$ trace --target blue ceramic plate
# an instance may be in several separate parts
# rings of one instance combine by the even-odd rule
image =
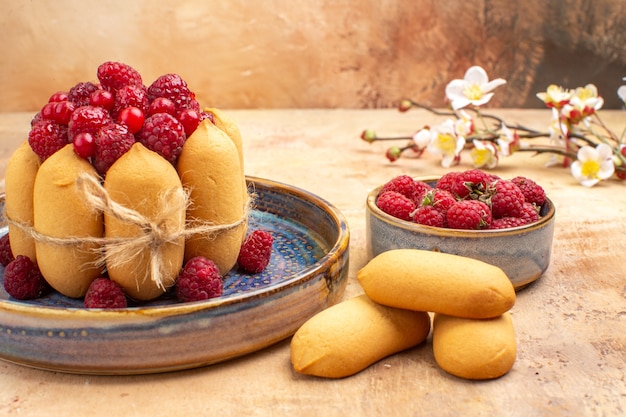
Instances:
[[[232,270],[225,278],[223,296],[212,300],[192,303],[178,303],[170,293],[147,304],[132,305],[122,310],[90,310],[82,308],[82,300],[71,299],[56,293],[31,301],[21,301],[11,298],[0,285],[0,358],[23,365],[56,371],[91,374],[140,374],[170,371],[209,365],[253,352],[291,336],[308,318],[338,301],[345,290],[347,278],[349,231],[344,217],[334,206],[316,196],[295,187],[259,178],[248,177],[248,186],[255,195],[255,205],[249,219],[249,230],[259,228],[270,231],[275,240],[269,266],[260,274],[248,274]],[[0,229],[0,236],[8,233],[4,223]],[[4,270],[0,265],[0,282],[4,281]],[[0,205],[4,213],[4,199],[2,195]]]

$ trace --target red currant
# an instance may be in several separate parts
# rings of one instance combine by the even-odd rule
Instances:
[[[109,91],[101,89],[98,89],[90,94],[89,102],[91,106],[100,107],[109,110],[113,107],[114,102],[114,98],[113,94]]]
[[[142,128],[144,121],[144,115],[143,111],[136,107],[131,107],[126,108],[121,111],[118,117],[118,123],[126,126],[129,132],[133,134],[138,132]]]
[[[54,107],[54,112],[53,117],[56,122],[63,125],[67,125],[76,106],[71,102],[66,100],[62,101],[56,103]]]
[[[59,91],[50,96],[48,102],[60,102],[65,101],[68,99],[68,95],[66,92],[62,91]]]
[[[95,152],[96,146],[94,137],[91,133],[85,132],[80,132],[74,136],[73,140],[74,150],[77,155],[85,159],[87,159],[93,156]]]
[[[176,104],[171,100],[167,98],[163,97],[157,97],[150,103],[149,116],[157,113],[166,113],[174,116],[176,112]]]
[[[185,131],[186,136],[188,137],[195,131],[198,126],[200,122],[200,114],[197,110],[191,109],[185,109],[180,112],[177,119],[182,124]]]
[[[54,120],[55,107],[56,107],[57,102],[50,102],[46,104],[45,104],[41,110],[41,115],[43,119],[52,120]]]

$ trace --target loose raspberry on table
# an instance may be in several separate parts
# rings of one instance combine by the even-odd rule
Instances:
[[[255,230],[248,235],[241,246],[237,261],[239,268],[247,272],[255,274],[263,271],[269,263],[271,257],[273,241],[273,237],[269,232],[262,230]]]
[[[6,266],[15,259],[10,246],[10,238],[8,233],[0,238],[0,265]]]
[[[223,278],[214,262],[202,256],[196,256],[187,261],[177,279],[176,286],[176,295],[180,302],[188,302],[205,300],[221,296],[223,292]]]
[[[106,277],[97,277],[90,285],[85,295],[83,304],[85,308],[101,308],[112,309],[127,308],[127,299],[124,291],[120,285]]]
[[[28,138],[28,141],[32,150],[37,154],[42,161],[46,159],[69,143],[68,138],[68,128],[51,120],[43,119],[31,127]]]
[[[14,298],[21,300],[26,300],[35,299],[40,297],[49,291],[50,287],[41,274],[37,265],[29,257],[22,255],[18,255],[15,259],[6,266],[4,274],[4,287],[8,294]]]
[[[147,118],[144,122],[143,128],[137,134],[137,140],[142,143],[145,147],[157,153],[170,162],[175,164],[177,159],[181,152],[186,139],[185,131],[181,123],[172,116],[166,113],[157,113]]]
[[[504,180],[496,180],[492,185],[494,192],[490,199],[491,203],[491,210],[494,218],[509,217],[520,217],[522,213],[525,200],[524,195],[517,185],[510,181]]]
[[[416,209],[413,214],[413,221],[416,223],[429,226],[438,227],[446,227],[446,219],[444,213],[438,210],[432,205],[424,205],[426,206],[421,206]]]
[[[159,77],[148,87],[147,91],[150,102],[160,97],[166,98],[170,100],[175,104],[177,112],[189,108],[199,110],[199,105],[195,98],[195,94],[188,88],[187,84],[180,75],[171,73],[169,74],[165,74]]]
[[[67,96],[67,100],[73,103],[75,107],[87,106],[90,105],[90,100],[91,94],[98,90],[99,86],[91,82],[79,82],[71,88],[68,92]]]
[[[447,212],[447,221],[448,227],[455,229],[476,230],[485,229],[489,228],[492,222],[492,215],[488,206],[481,201],[475,200],[458,200]]]
[[[116,91],[127,85],[138,86],[143,85],[142,77],[138,71],[126,64],[119,62],[108,61],[101,64],[97,70],[97,76],[103,88],[109,91]]]
[[[93,158],[93,165],[100,175],[104,176],[113,163],[128,151],[129,151],[135,142],[135,138],[133,134],[129,132],[126,126],[114,123],[111,123],[98,130],[94,138],[95,142],[95,150]]]
[[[387,191],[379,195],[376,201],[376,205],[384,212],[394,217],[411,222],[411,213],[416,209],[416,205],[414,201],[395,191]]]
[[[533,180],[526,177],[521,176],[517,176],[510,180],[518,186],[521,190],[525,197],[525,201],[536,204],[537,206],[541,206],[545,203],[546,197],[545,190],[538,184]]]
[[[72,114],[68,127],[68,136],[70,141],[73,141],[74,136],[79,133],[84,132],[89,133],[95,136],[99,129],[113,122],[113,120],[107,110],[101,107],[89,106],[83,106],[75,109],[75,110]]]

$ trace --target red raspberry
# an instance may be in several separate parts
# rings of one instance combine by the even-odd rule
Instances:
[[[472,169],[457,174],[452,183],[450,191],[459,199],[472,198],[477,198],[474,196],[482,195],[486,190],[488,185],[491,181],[491,176],[483,171],[478,169]]]
[[[113,122],[108,111],[101,107],[89,106],[83,106],[77,108],[73,113],[69,122],[68,131],[69,140],[73,141],[74,136],[79,133],[84,132],[89,133],[95,136],[99,129]]]
[[[504,180],[498,180],[491,184],[495,193],[490,197],[492,214],[494,218],[509,217],[520,217],[523,211],[524,195],[517,185],[510,181]]]
[[[176,288],[176,294],[178,299],[183,302],[188,302],[204,300],[221,296],[223,292],[223,279],[218,268],[213,261],[201,256],[197,256],[190,259],[184,266],[177,279]]]
[[[446,220],[444,214],[431,205],[424,205],[426,206],[421,206],[416,209],[413,214],[413,221],[416,223],[429,226],[438,227],[446,227]]]
[[[240,249],[237,262],[239,267],[245,271],[253,274],[262,272],[268,264],[270,260],[272,250],[273,238],[269,232],[261,230],[255,230],[246,237]]]
[[[489,228],[492,222],[492,216],[489,207],[481,201],[475,200],[460,200],[450,207],[450,208],[447,212],[447,223],[450,228],[457,229],[476,230]]]
[[[38,111],[31,120],[30,124],[31,126],[31,128],[38,123],[43,120],[44,120],[44,118],[41,111]]]
[[[10,246],[10,239],[8,233],[0,238],[0,264],[6,267],[9,263],[15,259]]]
[[[97,76],[103,88],[109,91],[113,91],[118,90],[127,85],[139,86],[143,85],[142,77],[138,71],[125,63],[108,61],[101,64],[97,70]]]
[[[388,191],[394,191],[399,193],[403,195],[408,198],[413,199],[416,193],[416,182],[411,176],[407,175],[401,175],[394,178],[383,185],[379,193],[382,194]]]
[[[7,265],[4,274],[4,287],[8,294],[13,297],[20,300],[26,300],[39,298],[49,290],[49,286],[41,274],[38,267],[29,257],[22,255],[18,255],[14,260]]]
[[[160,97],[166,98],[175,103],[177,112],[188,108],[199,110],[199,105],[195,99],[195,95],[188,87],[186,82],[177,74],[165,74],[156,79],[148,88],[147,92],[150,102]]]
[[[198,122],[201,122],[206,119],[209,119],[213,124],[215,123],[213,114],[203,111],[201,111],[200,114],[200,121]]]
[[[443,189],[435,188],[425,194],[420,203],[420,205],[428,205],[432,206],[439,211],[445,215],[449,208],[457,201],[453,194],[448,191]]]
[[[414,201],[395,191],[387,191],[387,192],[380,194],[377,199],[376,204],[382,211],[394,217],[411,222],[411,213],[416,209],[416,205]]]
[[[127,298],[121,286],[115,282],[105,277],[97,277],[90,285],[84,297],[84,308],[127,308]]]
[[[510,180],[520,188],[525,197],[525,201],[536,204],[538,207],[544,204],[546,197],[544,189],[533,180],[522,176],[518,176]]]
[[[68,140],[68,131],[67,127],[59,124],[51,120],[46,120],[44,119],[34,125],[30,130],[28,140],[33,151],[39,156],[42,161],[46,159],[69,143]]]
[[[147,118],[144,122],[144,126],[137,134],[137,140],[142,143],[145,147],[157,153],[167,160],[174,164],[181,152],[186,138],[183,126],[172,116],[166,113],[157,113]]]
[[[436,188],[449,191],[452,192],[452,187],[455,182],[456,182],[456,177],[461,173],[453,171],[451,171],[446,173],[441,177],[440,177],[436,184]]]
[[[80,82],[73,86],[69,91],[67,95],[67,100],[73,103],[75,107],[87,106],[90,105],[90,98],[91,94],[99,89],[97,85],[91,82]]]
[[[502,217],[504,218],[494,219],[489,229],[504,229],[514,227],[521,226],[527,223],[524,219],[517,217]]]
[[[95,136],[95,149],[93,165],[100,174],[104,176],[113,163],[129,150],[135,142],[135,138],[133,134],[129,132],[125,125],[111,123],[100,129]]]
[[[539,220],[539,212],[538,208],[535,204],[528,202],[524,202],[523,209],[521,214],[519,217],[523,219],[525,223],[530,223]]]
[[[130,107],[135,107],[141,110],[144,114],[148,114],[149,108],[149,103],[146,88],[142,85],[129,85],[123,87],[116,91],[113,106],[110,111],[111,117],[116,120],[120,112],[124,109]]]

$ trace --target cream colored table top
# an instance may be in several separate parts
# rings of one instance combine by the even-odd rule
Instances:
[[[430,342],[380,361],[357,375],[341,380],[327,380],[297,375],[290,366],[288,340],[246,357],[199,369],[157,375],[135,376],[85,376],[42,371],[0,361],[0,415],[41,416],[89,415],[94,416],[144,415],[153,417],[181,415],[260,416],[367,416],[371,415],[428,416],[617,416],[626,414],[626,268],[622,257],[626,254],[626,183],[611,180],[589,190],[577,184],[566,169],[542,167],[546,159],[525,154],[502,160],[496,173],[506,178],[524,174],[541,182],[558,209],[551,266],[541,279],[518,294],[517,302],[512,311],[518,344],[518,356],[512,372],[497,380],[476,383],[449,376],[435,365]],[[349,281],[344,298],[362,293],[354,275],[365,263],[365,196],[370,189],[399,174],[428,175],[446,172],[433,160],[402,159],[392,165],[384,159],[385,143],[369,145],[357,138],[365,127],[393,135],[410,133],[433,119],[423,111],[401,114],[393,110],[286,110],[282,111],[231,111],[243,131],[247,174],[296,185],[329,200],[347,216],[351,232]],[[0,114],[0,165],[27,136],[31,114]],[[515,121],[540,129],[548,123],[549,112],[504,110],[497,112],[511,122]],[[625,112],[609,112],[607,122],[619,127],[626,124]]]

